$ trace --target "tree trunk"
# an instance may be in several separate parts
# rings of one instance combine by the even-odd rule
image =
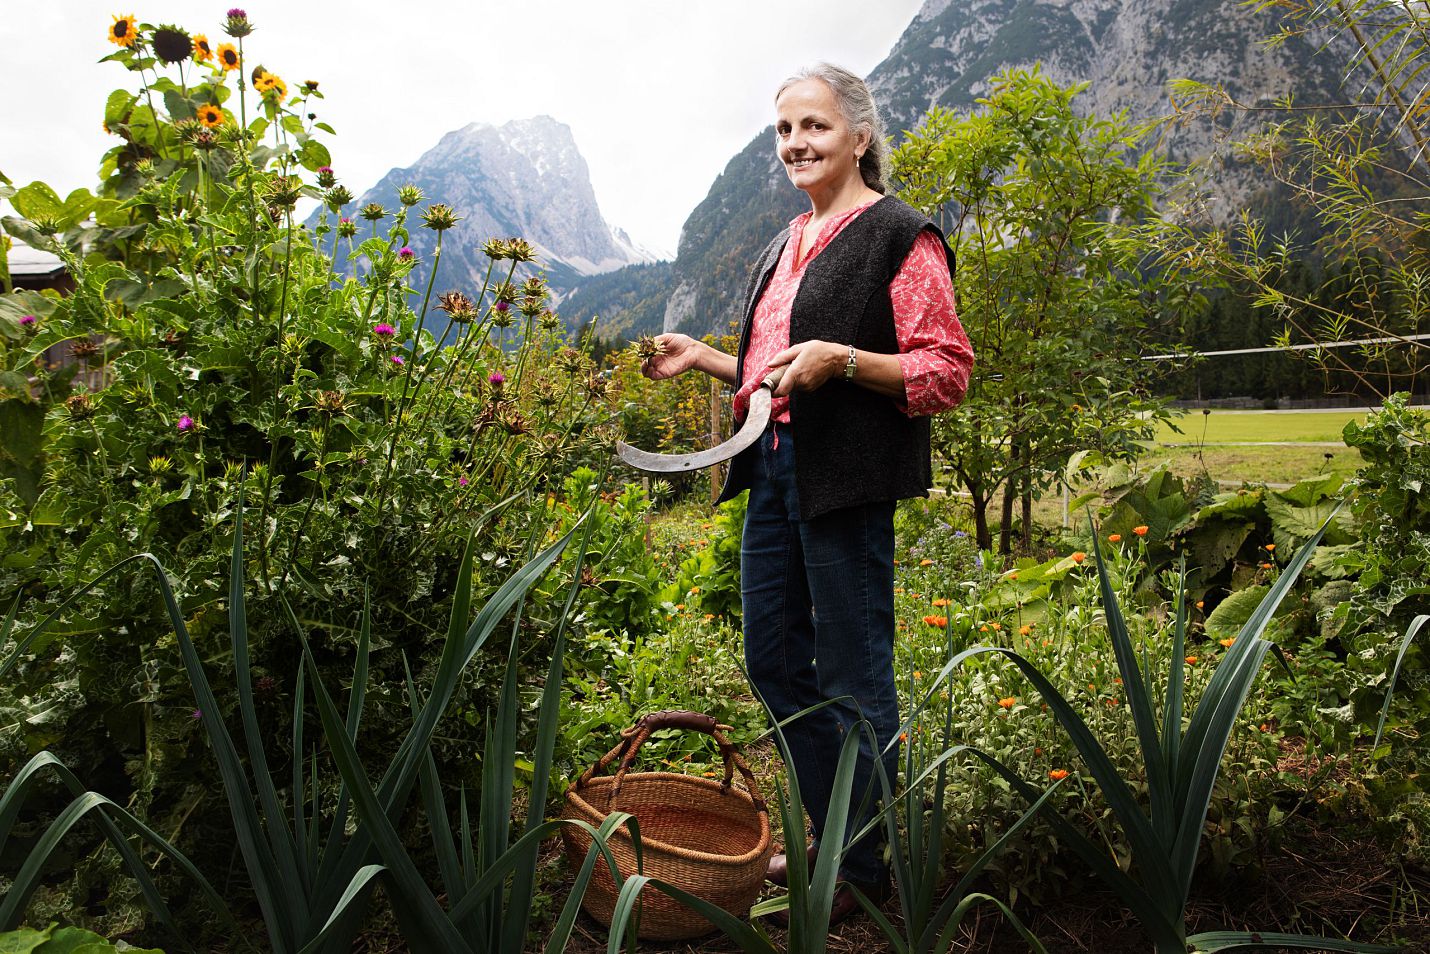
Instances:
[[[1021,509],[1022,523],[1022,544],[1025,550],[1030,549],[1032,542],[1032,518],[1031,514],[1032,502],[1032,495],[1030,471],[1025,471],[1025,476],[1022,482]]]
[[[1013,506],[1017,495],[1017,485],[1011,478],[1004,485],[1001,513],[1001,521],[999,543],[999,553],[1005,555],[1011,552]]]
[[[975,527],[975,537],[978,547],[982,550],[992,550],[992,540],[988,522],[988,510],[989,498],[970,489]]]

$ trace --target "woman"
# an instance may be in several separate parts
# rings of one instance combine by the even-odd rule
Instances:
[[[814,836],[807,852],[814,858],[825,823],[842,735],[864,716],[879,739],[877,750],[862,736],[854,788],[856,804],[871,778],[874,760],[898,730],[899,716],[893,669],[893,513],[896,499],[926,495],[931,479],[928,416],[957,404],[966,389],[973,353],[954,312],[950,257],[942,234],[923,216],[885,193],[887,148],[876,106],[863,80],[842,68],[820,63],[786,80],[776,95],[776,151],[790,179],[812,205],[767,246],[749,279],[739,351],[734,357],[679,333],[658,336],[663,352],[647,360],[642,371],[655,380],[697,369],[737,387],[735,413],[742,418],[751,394],[772,369],[783,368],[766,433],[733,461],[721,500],[750,489],[741,564],[746,662],[753,685],[779,720],[826,700],[850,697],[792,722],[784,732]],[[857,908],[849,883],[877,896],[887,889],[887,870],[878,838],[871,835],[845,853],[831,922]],[[769,876],[779,884],[787,879],[786,858],[776,855]],[[883,753],[889,779],[896,778],[897,746]],[[851,832],[874,814],[848,821]]]

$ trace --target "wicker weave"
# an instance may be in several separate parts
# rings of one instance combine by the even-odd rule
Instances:
[[[713,719],[696,713],[654,713],[621,734],[623,740],[567,790],[564,816],[598,827],[611,811],[625,811],[638,818],[644,874],[670,883],[739,917],[745,917],[759,892],[773,851],[768,812],[753,775]],[[666,772],[628,772],[639,750],[653,730],[671,726],[706,731],[716,739],[725,761],[724,781]],[[676,940],[700,936],[716,929],[712,923],[657,889],[643,891],[638,936],[649,940]],[[582,903],[587,913],[609,927],[618,892],[606,863],[598,860]],[[622,827],[607,842],[623,878],[636,872],[634,850],[628,830]],[[577,866],[584,860],[592,840],[584,830],[569,825],[562,831],[569,859]],[[615,776],[596,776],[619,757],[622,765]],[[743,777],[747,792],[730,784],[737,768]]]

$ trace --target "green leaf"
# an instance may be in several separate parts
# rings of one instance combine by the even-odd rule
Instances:
[[[52,924],[42,932],[29,928],[22,928],[0,934],[0,954],[30,954],[47,941],[56,926]]]
[[[1270,590],[1269,585],[1253,585],[1233,593],[1220,603],[1208,616],[1205,623],[1205,631],[1208,638],[1214,641],[1230,638],[1235,638],[1256,611]]]
[[[17,191],[10,200],[15,209],[28,220],[34,221],[45,218],[58,219],[63,209],[64,203],[51,187],[42,182],[35,181]]]

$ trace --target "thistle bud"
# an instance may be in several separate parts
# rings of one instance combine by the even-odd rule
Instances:
[[[513,237],[508,239],[506,243],[509,259],[518,262],[529,262],[535,259],[535,251],[533,246],[528,242],[520,238]]]
[[[541,328],[548,331],[553,331],[557,329],[562,325],[559,317],[556,313],[549,310],[544,310],[541,314],[539,321]]]
[[[361,209],[360,214],[364,219],[374,223],[386,217],[387,212],[379,203],[373,202],[366,205]]]
[[[334,172],[330,166],[321,166],[316,171],[316,179],[317,183],[321,188],[330,189],[336,184],[336,177]]]
[[[288,210],[292,209],[301,196],[302,182],[295,176],[285,176],[281,175],[275,177],[268,182],[265,188],[265,197],[273,205],[281,209]]]
[[[356,236],[357,232],[357,226],[350,218],[341,218],[337,228],[337,232],[340,237],[350,239]]]
[[[474,304],[466,295],[457,291],[449,291],[439,296],[438,308],[448,314],[452,321],[462,324],[470,323],[477,315]]]
[[[429,206],[422,214],[422,218],[424,227],[440,232],[450,229],[460,220],[451,206],[439,203]]]
[[[635,345],[636,354],[642,362],[665,353],[665,345],[650,335],[640,335]]]
[[[507,244],[504,240],[493,238],[483,243],[482,248],[483,254],[494,261],[504,260],[508,254]]]
[[[353,202],[355,197],[351,191],[340,184],[329,189],[324,197],[325,204],[331,212],[337,213],[345,206]]]
[[[249,35],[253,32],[253,26],[249,20],[245,11],[240,8],[232,8],[227,12],[224,29],[228,35],[235,38],[239,38]]]
[[[421,189],[414,185],[409,184],[399,187],[397,194],[400,203],[405,207],[410,207],[423,201],[424,195]]]
[[[314,399],[315,407],[319,413],[329,417],[338,417],[346,413],[347,405],[347,398],[343,392],[336,390],[323,390],[318,392]]]
[[[96,411],[93,401],[89,395],[81,392],[72,395],[66,399],[64,403],[66,410],[71,418],[76,421],[88,419],[94,415]]]

